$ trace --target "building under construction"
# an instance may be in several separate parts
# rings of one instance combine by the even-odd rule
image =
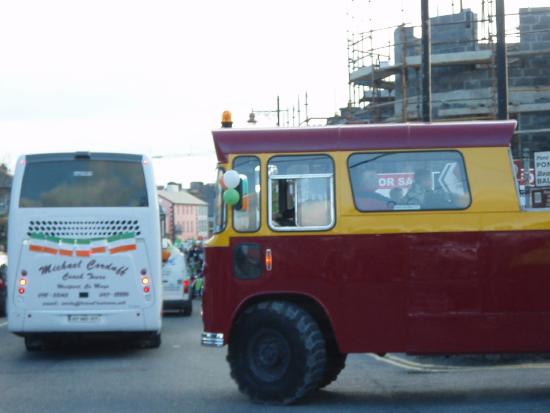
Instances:
[[[481,13],[461,8],[455,13],[430,18],[431,31],[431,121],[453,121],[497,118],[497,78],[495,6],[493,1],[480,0]],[[371,29],[358,33],[350,33],[348,41],[350,100],[347,108],[341,109],[341,115],[330,119],[328,124],[353,123],[407,122],[422,120],[421,39],[416,33],[418,26],[402,24],[377,30]],[[524,8],[515,13],[508,13],[507,18],[516,16],[519,26],[507,28],[506,37],[508,109],[509,117],[518,120],[518,132],[513,144],[514,155],[518,158],[532,152],[550,149],[550,7],[538,8]],[[387,44],[381,45],[380,37],[387,36],[393,34]]]

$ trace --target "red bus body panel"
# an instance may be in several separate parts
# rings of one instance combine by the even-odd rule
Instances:
[[[341,350],[345,352],[391,352],[436,353],[550,351],[550,231],[492,232],[353,235],[320,235],[232,238],[230,247],[207,248],[206,286],[203,304],[205,331],[222,332],[228,340],[233,321],[242,305],[249,299],[259,295],[280,293],[306,295],[314,299],[326,310]],[[232,247],[240,243],[257,243],[272,250],[274,268],[254,280],[241,280],[236,278],[230,265]],[[207,288],[211,282],[216,288]]]

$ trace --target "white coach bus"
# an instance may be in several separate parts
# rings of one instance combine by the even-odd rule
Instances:
[[[12,187],[8,234],[8,326],[10,331],[24,338],[27,350],[39,350],[49,343],[75,337],[105,335],[135,339],[144,347],[158,347],[160,343],[162,296],[161,261],[161,248],[158,204],[151,163],[145,156],[124,154],[78,152],[72,153],[25,155],[18,160]]]

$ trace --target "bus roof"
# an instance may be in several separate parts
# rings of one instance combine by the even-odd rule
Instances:
[[[491,121],[431,123],[374,124],[366,125],[348,125],[307,128],[238,129],[225,128],[212,131],[218,162],[227,162],[229,154],[287,153],[365,150],[420,149],[472,147],[484,147],[509,146],[516,126],[516,120],[508,121]]]

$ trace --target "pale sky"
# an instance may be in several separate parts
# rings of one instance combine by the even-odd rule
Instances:
[[[275,2],[244,0],[207,0],[195,1],[171,0],[0,0],[0,160],[12,168],[18,156],[25,153],[58,152],[82,150],[139,153],[165,157],[154,161],[156,180],[160,185],[172,180],[187,185],[191,180],[213,181],[216,163],[210,131],[219,127],[223,110],[231,110],[235,127],[253,127],[247,121],[250,110],[275,111],[277,94],[281,100],[281,109],[295,110],[300,99],[303,121],[305,96],[308,92],[309,117],[333,116],[348,101],[347,31],[371,24],[377,27],[399,24],[404,18],[414,23],[419,13],[420,0],[279,0]],[[451,0],[432,0],[430,14],[451,13]],[[509,1],[506,7],[550,6],[550,1]],[[276,122],[275,114],[257,114],[258,127],[273,127]],[[464,7],[480,5],[478,0],[464,0]],[[454,0],[456,12],[460,1]]]

